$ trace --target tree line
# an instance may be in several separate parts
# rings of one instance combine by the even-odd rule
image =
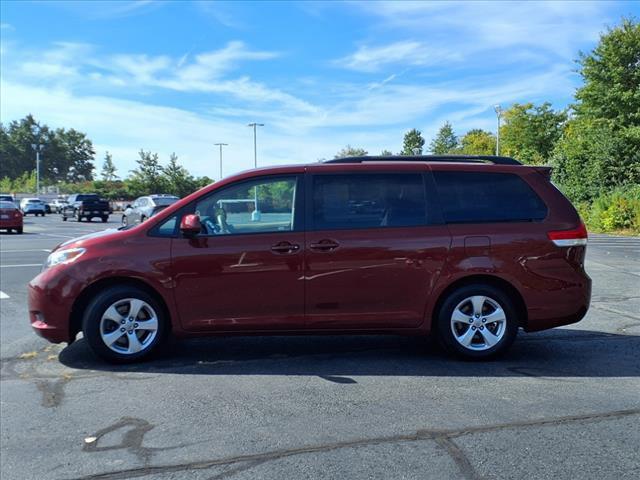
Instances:
[[[180,165],[176,154],[172,152],[166,165],[161,164],[158,154],[141,149],[138,153],[137,166],[126,178],[120,179],[111,153],[106,152],[101,171],[98,177],[94,174],[94,161],[95,153],[91,140],[83,133],[73,129],[51,129],[46,125],[42,125],[30,114],[23,119],[11,122],[6,128],[0,124],[0,192],[36,192],[35,151],[31,145],[43,145],[40,168],[41,185],[54,186],[59,193],[97,193],[109,199],[129,199],[153,193],[167,193],[182,197],[214,181],[208,177],[194,177],[187,169]]]
[[[640,25],[636,19],[623,19],[620,24],[603,32],[596,47],[590,53],[580,53],[577,60],[578,70],[583,82],[575,93],[573,103],[564,109],[556,110],[547,102],[537,105],[530,103],[512,105],[503,112],[500,130],[500,153],[517,159],[526,164],[540,165],[545,164],[553,167],[553,181],[574,203],[589,226],[597,230],[628,230],[640,234]],[[433,154],[458,154],[493,155],[496,151],[496,134],[480,129],[473,129],[458,138],[451,123],[445,122],[431,141],[427,151]],[[422,154],[426,142],[419,130],[413,129],[405,134],[400,155]],[[336,158],[355,155],[368,155],[366,150],[348,145],[336,154]],[[383,150],[382,155],[392,154],[389,150]]]

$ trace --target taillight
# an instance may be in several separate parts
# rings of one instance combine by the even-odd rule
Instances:
[[[581,223],[579,227],[575,229],[558,231],[551,231],[547,233],[548,237],[556,246],[563,247],[584,246],[587,244],[588,234],[584,223]]]

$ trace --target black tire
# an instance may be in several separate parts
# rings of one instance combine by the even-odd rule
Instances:
[[[74,213],[74,216],[77,222],[81,222],[82,221],[82,217],[79,212],[79,211],[76,210]]]
[[[19,234],[23,234],[23,227],[20,227],[16,229],[17,233]]]
[[[108,221],[108,217],[101,217],[101,219],[102,223],[106,223]]]
[[[128,224],[128,220],[126,215],[123,215],[122,218],[121,222],[123,226],[127,226]]]
[[[64,215],[62,215],[62,221],[66,222],[67,221],[67,217]]]
[[[142,223],[146,220],[146,216],[142,215],[140,218],[140,223]]]
[[[461,287],[450,294],[442,303],[437,314],[436,332],[439,343],[445,350],[462,358],[470,360],[483,360],[497,357],[505,353],[514,341],[518,331],[518,317],[514,302],[503,290],[487,284],[474,284]],[[503,333],[499,341],[490,347],[480,345],[476,346],[479,350],[474,349],[473,345],[466,347],[456,340],[452,325],[452,315],[459,304],[469,298],[476,296],[484,296],[500,305],[504,313],[505,323]],[[486,328],[488,333],[490,328],[498,328],[493,324],[482,325],[480,316],[477,321],[479,326],[474,328],[475,333],[473,338],[484,342],[484,338],[479,330]],[[486,309],[491,309],[491,305],[484,304]],[[476,316],[470,312],[470,320]],[[488,318],[490,314],[486,314]]]
[[[97,294],[87,307],[83,316],[83,334],[93,352],[99,357],[111,363],[129,363],[138,362],[149,358],[158,353],[165,342],[169,332],[169,321],[160,302],[152,295],[141,289],[133,286],[112,286]],[[147,303],[155,311],[158,322],[158,328],[155,338],[142,350],[136,353],[127,354],[119,353],[108,347],[102,339],[100,331],[102,316],[109,307],[120,300],[134,298]],[[125,333],[122,337],[127,338]]]

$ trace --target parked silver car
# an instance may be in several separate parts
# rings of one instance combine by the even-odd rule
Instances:
[[[179,200],[177,196],[162,194],[155,194],[138,198],[131,204],[126,206],[122,216],[122,225],[128,225],[143,222],[160,211]]]
[[[59,199],[54,199],[50,204],[51,211],[54,213],[61,213],[62,209],[69,203],[64,199],[61,199],[57,198]]]
[[[45,203],[41,199],[37,198],[23,198],[20,203],[20,208],[24,216],[25,215],[30,214],[45,216],[46,210]]]

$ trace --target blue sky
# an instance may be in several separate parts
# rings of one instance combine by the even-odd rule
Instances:
[[[459,135],[471,128],[495,129],[494,104],[549,101],[559,109],[569,104],[580,80],[574,69],[578,51],[590,51],[608,25],[615,25],[622,16],[640,16],[640,2],[249,2],[91,1],[48,2],[2,1],[1,6],[1,67],[0,116],[3,124],[31,113],[52,127],[72,127],[86,132],[95,143],[98,171],[106,149],[112,152],[121,177],[135,166],[136,152],[141,148],[158,152],[165,163],[173,151],[194,174],[219,178],[217,142],[229,143],[224,152],[225,175],[253,166],[253,136],[246,124],[254,121],[266,124],[258,133],[258,161],[260,165],[307,162],[331,157],[347,143],[378,154],[382,149],[400,151],[404,132],[417,127],[429,141],[443,122],[449,120]]]

